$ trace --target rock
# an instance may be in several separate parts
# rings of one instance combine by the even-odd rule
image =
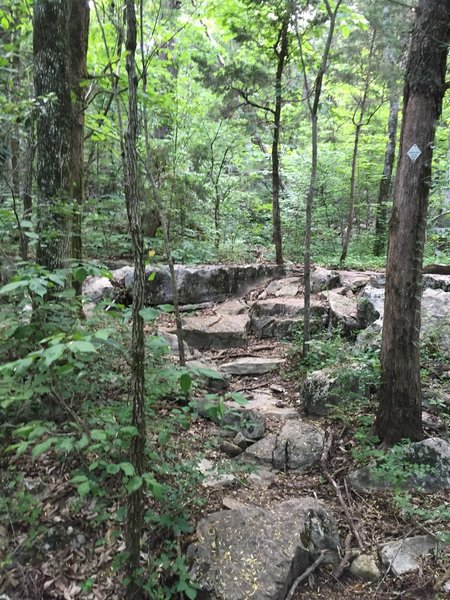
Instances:
[[[250,321],[247,315],[211,315],[207,316],[193,316],[182,318],[184,340],[190,345],[200,350],[236,347],[246,345],[247,341],[247,334]]]
[[[283,337],[289,335],[293,326],[301,322],[304,311],[304,300],[301,296],[292,298],[286,298],[259,300],[254,303],[250,311],[251,323],[251,328],[257,337]],[[322,323],[322,318],[326,318],[328,312],[317,296],[311,298],[311,313],[313,321]]]
[[[256,264],[246,265],[200,265],[196,266],[174,265],[180,304],[187,304],[213,301],[218,302],[222,301],[233,295],[239,294],[244,295],[249,288],[258,284],[271,277],[284,275],[284,268],[272,265]],[[146,274],[156,273],[152,280],[147,280],[146,287],[146,305],[173,304],[172,287],[168,267],[155,267],[146,268]]]
[[[239,431],[233,439],[233,443],[241,449],[244,450],[250,445],[253,443],[253,440],[249,440],[241,433]]]
[[[422,341],[430,341],[435,344],[443,355],[450,355],[450,292],[446,292],[440,289],[424,289],[422,296],[421,327],[421,335]]]
[[[361,295],[357,307],[357,317],[363,327],[370,325],[380,319],[382,322],[382,317],[384,313],[384,288],[376,287],[372,285],[367,285]]]
[[[341,294],[345,288],[341,288],[334,290],[327,291],[328,300],[330,308],[330,314],[331,324],[334,326],[341,326],[345,335],[349,335],[356,330],[362,329],[362,326],[357,316],[357,302],[356,298],[346,296]]]
[[[332,368],[326,368],[310,373],[304,381],[300,390],[300,399],[302,407],[306,415],[320,416],[324,416],[329,414],[332,407],[348,400],[349,396],[356,394],[359,388],[359,380],[357,366],[353,370],[349,367],[349,373],[343,373],[341,366],[339,371]]]
[[[236,299],[232,299],[221,304],[217,306],[215,310],[216,314],[233,315],[238,315],[245,314],[248,310],[248,306],[241,300]]]
[[[252,464],[263,465],[271,467],[273,464],[273,453],[276,447],[277,441],[277,435],[271,434],[253,444],[241,455],[241,459]]]
[[[232,510],[240,510],[249,506],[249,505],[242,502],[230,496],[224,496],[222,499],[222,505],[226,508]]]
[[[244,409],[240,409],[228,409],[223,416],[221,423],[223,427],[230,429],[237,433],[241,433],[247,439],[254,440],[258,440],[263,437],[266,429],[266,417],[255,410]]]
[[[356,292],[368,284],[372,276],[377,276],[377,273],[373,271],[357,271],[337,270],[338,275],[339,273],[340,285],[344,288],[349,291]]]
[[[252,445],[241,455],[243,460],[257,464],[272,466],[280,470],[293,469],[304,471],[319,461],[323,450],[324,440],[324,432],[315,426],[296,420],[288,420],[283,427],[279,435],[269,435]]]
[[[276,475],[272,471],[265,469],[261,468],[249,474],[248,479],[248,483],[252,488],[267,489],[276,482]]]
[[[234,510],[216,512],[201,520],[197,527],[198,541],[188,548],[187,557],[191,567],[190,576],[202,588],[198,598],[212,600],[242,600],[247,597],[256,600],[284,600],[295,579],[308,567],[312,559],[323,549],[330,549],[332,555],[336,553],[339,541],[336,524],[322,502],[307,497],[280,503],[268,509],[249,506]]]
[[[112,271],[112,281],[120,287],[127,288],[131,288],[134,280],[134,268],[130,266],[124,266],[120,268]]]
[[[380,571],[378,567],[377,562],[373,556],[365,554],[362,554],[354,559],[350,567],[350,573],[356,578],[360,579],[364,581],[376,581],[380,579],[381,575]]]
[[[204,475],[204,479],[202,483],[203,487],[210,488],[225,487],[233,485],[236,481],[236,477],[232,473],[221,472],[220,468],[211,461],[207,459],[202,459],[198,464],[197,469]]]
[[[220,450],[229,456],[234,457],[240,455],[243,451],[243,449],[235,444],[230,442],[226,440],[225,440],[221,442],[220,446]]]
[[[337,287],[340,283],[340,277],[338,271],[331,271],[327,269],[320,267],[315,267],[311,272],[311,293],[317,293]]]
[[[295,276],[290,278],[286,278],[279,280],[275,280],[269,283],[265,290],[258,296],[258,299],[265,299],[271,296],[279,297],[288,296],[296,296],[300,290],[301,280]]]
[[[261,375],[277,369],[286,362],[284,359],[254,357],[242,357],[232,362],[223,364],[222,363],[221,368],[224,372],[236,375]]]
[[[325,435],[322,430],[308,423],[305,423],[299,420],[289,420],[285,424],[277,438],[276,446],[273,452],[273,465],[280,470],[293,469],[304,471],[319,462],[323,450]]]
[[[434,551],[437,547],[436,539],[429,535],[421,535],[389,543],[383,546],[380,551],[380,555],[383,565],[390,568],[394,575],[398,576],[418,570],[421,565],[421,559]]]
[[[403,449],[403,453],[397,453],[397,462],[390,466],[393,475],[390,480],[386,470],[379,467],[374,463],[351,472],[348,477],[350,485],[355,489],[366,492],[381,491],[393,488],[407,490],[420,489],[426,492],[431,492],[450,488],[450,443],[440,438],[435,437],[411,444]],[[387,460],[393,455],[394,449],[387,451]],[[398,468],[393,471],[393,467],[398,464]]]
[[[179,357],[179,352],[178,339],[176,335],[165,331],[160,331],[160,334],[166,341],[172,354]],[[187,360],[201,357],[201,354],[198,350],[190,348],[186,342],[183,342],[184,346],[185,356]]]
[[[188,360],[186,365],[196,377],[200,379],[204,387],[213,392],[220,392],[228,389],[230,381],[230,376],[218,371],[214,363],[203,358],[202,360]]]
[[[280,406],[280,400],[267,391],[257,391],[248,397],[248,401],[245,407],[248,409],[252,409],[257,410],[269,417],[274,417],[287,419],[294,418],[298,418],[299,414],[295,408],[287,406]]]
[[[424,288],[436,289],[440,289],[446,292],[450,292],[450,275],[428,274],[424,274],[422,282]]]
[[[444,583],[443,588],[442,588],[444,593],[449,594],[450,594],[450,580],[448,580],[448,581]]]
[[[106,277],[88,276],[85,280],[83,284],[82,289],[83,296],[89,298],[92,302],[97,303],[106,298],[110,298],[113,296],[114,288],[110,280]]]
[[[271,384],[269,387],[270,391],[280,395],[285,393],[285,388],[279,385],[275,384]]]

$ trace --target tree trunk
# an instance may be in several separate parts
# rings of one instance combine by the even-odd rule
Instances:
[[[311,286],[311,246],[312,214],[313,204],[316,192],[318,159],[318,110],[322,88],[323,80],[326,70],[334,32],[337,13],[342,0],[338,0],[333,12],[327,0],[326,7],[330,21],[327,38],[320,67],[315,80],[313,102],[309,101],[310,91],[306,73],[306,67],[304,63],[301,45],[301,40],[298,36],[305,84],[310,112],[311,126],[311,169],[309,186],[306,205],[306,214],[304,260],[304,312],[303,335],[303,352],[305,356],[308,351],[308,343],[310,339],[310,308]]]
[[[284,67],[288,51],[288,29],[289,19],[287,16],[283,23],[279,39],[280,49],[275,48],[278,58],[275,86],[275,101],[274,122],[272,146],[272,202],[273,224],[273,240],[275,248],[276,258],[277,265],[283,265],[283,259],[280,205],[279,199],[280,193],[279,147],[282,103],[282,79]]]
[[[125,195],[129,227],[132,241],[134,265],[132,320],[131,375],[132,423],[139,433],[131,439],[130,463],[134,466],[136,475],[143,476],[145,464],[145,370],[145,346],[143,317],[139,314],[144,305],[145,281],[145,270],[142,229],[141,202],[138,183],[137,150],[137,88],[138,82],[136,72],[135,58],[137,38],[134,0],[126,0],[127,35],[126,40],[126,67],[128,75],[128,123],[125,139],[124,171],[125,175]],[[128,570],[129,583],[127,587],[127,599],[137,599],[143,597],[138,572],[140,564],[140,548],[144,506],[143,490],[142,486],[129,494],[126,529],[126,548],[128,556]]]
[[[380,183],[376,212],[375,237],[373,252],[374,256],[380,256],[384,252],[385,246],[387,211],[387,205],[391,191],[392,174],[394,165],[396,142],[396,137],[399,108],[399,100],[397,92],[393,92],[390,98],[390,109],[388,123],[388,139],[385,154],[383,173]]]
[[[416,440],[422,439],[420,365],[419,347],[421,319],[421,277],[429,190],[431,183],[431,166],[436,123],[441,113],[442,101],[445,91],[446,62],[450,37],[450,0],[420,0],[416,13],[406,74],[400,153],[394,193],[394,205],[390,225],[388,260],[386,272],[386,289],[381,361],[381,385],[378,396],[379,406],[374,431],[387,446],[405,438]],[[422,153],[413,161],[407,153],[416,144]]]
[[[87,77],[87,60],[89,21],[89,2],[85,0],[72,0],[69,28],[69,43],[70,47],[69,70],[70,89],[72,100],[72,131],[70,187],[73,204],[72,237],[72,258],[79,263],[82,259],[82,208],[84,193],[84,160],[83,156],[84,140],[85,87],[79,84]],[[81,296],[81,289],[82,283],[74,280],[73,285],[77,294]]]
[[[31,221],[32,211],[32,194],[33,172],[33,165],[35,149],[34,128],[34,122],[31,121],[27,138],[27,148],[24,163],[24,182],[22,192],[23,219],[27,221]],[[28,261],[28,242],[29,238],[22,231],[21,240],[21,260]]]
[[[70,232],[69,187],[71,163],[71,139],[72,135],[71,102],[69,75],[69,41],[68,30],[70,14],[70,3],[66,0],[35,0],[33,16],[33,40],[35,91],[38,103],[37,118],[37,231],[39,238],[37,249],[37,262],[50,269],[56,269],[63,266],[70,254]]]
[[[370,82],[370,64],[373,55],[376,35],[376,30],[374,30],[371,43],[362,98],[359,104],[359,116],[356,122],[354,117],[355,133],[354,144],[352,156],[350,188],[349,203],[347,225],[344,234],[342,248],[342,252],[340,258],[340,265],[344,264],[347,256],[353,225],[355,210],[356,180],[356,170],[360,137],[366,111]]]

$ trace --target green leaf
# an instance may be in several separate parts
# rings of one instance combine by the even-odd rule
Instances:
[[[75,448],[78,450],[80,450],[86,447],[89,443],[89,438],[86,436],[88,435],[83,434],[81,438],[75,443]]]
[[[96,441],[105,441],[107,440],[107,436],[105,432],[101,430],[95,429],[91,431],[91,438]]]
[[[56,438],[51,437],[46,440],[35,446],[32,451],[32,457],[35,458],[48,451],[52,445],[56,440]]]
[[[95,338],[102,340],[107,340],[111,334],[112,334],[116,331],[112,328],[105,328],[98,330],[94,335]]]
[[[29,281],[29,289],[36,294],[41,297],[44,297],[47,291],[47,283],[45,280],[36,278]]]
[[[131,463],[127,462],[122,462],[124,463],[120,463],[119,467],[120,467],[125,475],[130,477],[134,475],[135,473],[135,469],[133,465]]]
[[[56,447],[61,451],[67,453],[69,453],[74,449],[75,445],[75,438],[73,437],[67,437],[57,442]]]
[[[70,483],[77,484],[87,481],[88,481],[88,479],[86,475],[79,474],[81,475],[74,476],[74,477],[70,479]]]
[[[13,282],[12,282],[0,288],[0,295],[6,294],[12,291],[15,291],[19,289],[23,289],[28,287],[29,282],[25,280],[21,280]]]
[[[139,433],[136,427],[131,425],[127,426],[123,426],[120,430],[123,434],[128,435],[135,437],[135,436],[139,435]]]
[[[156,276],[156,271],[152,271],[149,275],[147,279],[150,282],[154,280]]]
[[[56,344],[51,346],[44,350],[43,354],[45,365],[48,367],[62,356],[66,347],[66,344]]]
[[[172,313],[174,312],[174,308],[173,305],[169,304],[162,304],[164,305],[159,305],[158,308],[161,311],[167,313]]]
[[[83,341],[79,340],[81,341],[72,341],[68,343],[68,345],[71,351],[75,353],[96,353],[96,349],[94,345],[89,341]]]
[[[155,308],[147,307],[145,308],[144,308],[139,311],[139,315],[142,317],[145,322],[155,320],[158,316],[158,312]]]
[[[192,381],[192,379],[189,373],[183,373],[180,377],[180,387],[183,393],[188,393],[191,387]]]
[[[143,481],[142,477],[138,476],[139,475],[135,475],[131,477],[126,486],[127,492],[131,494],[132,493],[138,490],[142,485]]]
[[[120,465],[116,464],[108,464],[106,470],[108,474],[113,475],[117,474],[120,470]]]
[[[78,492],[80,496],[84,496],[88,494],[90,490],[90,483],[89,481],[85,481],[78,486],[77,491]]]
[[[75,281],[82,283],[84,282],[88,275],[88,272],[85,267],[78,267],[73,270],[73,277]]]
[[[143,479],[144,479],[147,487],[154,497],[160,500],[164,498],[165,494],[165,486],[156,481],[153,475],[147,473],[143,475]]]

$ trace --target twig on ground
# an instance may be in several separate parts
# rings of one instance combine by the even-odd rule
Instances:
[[[350,529],[353,533],[361,550],[364,550],[364,544],[358,530],[355,525],[352,515],[346,503],[345,502],[340,489],[338,485],[327,469],[326,464],[327,458],[331,448],[333,440],[333,435],[332,430],[328,427],[327,434],[327,438],[321,458],[320,462],[322,471],[324,475],[334,489],[340,504],[344,512]]]
[[[351,530],[347,535],[345,540],[344,547],[344,552],[341,558],[339,565],[337,565],[333,572],[333,576],[337,579],[341,578],[345,570],[350,566],[351,562],[355,555],[351,548],[351,542],[353,536]]]
[[[307,578],[312,573],[318,568],[325,558],[326,549],[323,549],[318,557],[311,566],[298,577],[294,582],[287,595],[285,600],[292,600],[295,592],[299,584]]]
[[[270,384],[266,382],[253,386],[246,386],[233,390],[233,392],[237,392],[248,391],[254,390],[266,387],[269,387]]]

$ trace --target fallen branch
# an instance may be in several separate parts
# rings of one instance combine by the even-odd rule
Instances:
[[[347,535],[345,540],[344,547],[344,553],[341,558],[339,565],[337,565],[333,572],[333,576],[337,579],[341,578],[345,570],[350,566],[351,562],[355,555],[355,552],[352,551],[351,546],[352,537],[353,537],[351,530]]]
[[[294,582],[288,593],[285,600],[292,600],[295,592],[299,584],[307,578],[312,573],[318,568],[325,558],[326,549],[323,549],[318,557],[311,566],[298,577]]]
[[[324,475],[334,489],[337,497],[346,517],[350,529],[353,533],[361,550],[364,551],[364,545],[349,508],[345,502],[339,486],[329,472],[326,466],[326,461],[332,445],[333,437],[332,429],[331,431],[330,427],[327,431],[328,435],[320,461],[321,469]]]

